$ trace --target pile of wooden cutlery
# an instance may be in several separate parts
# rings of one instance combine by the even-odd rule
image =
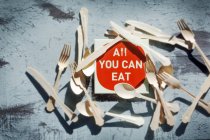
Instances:
[[[141,46],[145,52],[146,56],[146,79],[153,89],[154,93],[154,98],[141,94],[131,85],[127,83],[120,83],[114,86],[115,93],[121,98],[125,99],[140,98],[156,105],[154,111],[151,121],[150,126],[153,131],[159,128],[160,124],[166,123],[171,126],[175,125],[174,114],[178,112],[180,109],[178,104],[169,102],[164,98],[164,91],[168,86],[174,89],[178,89],[192,98],[192,102],[182,117],[182,122],[186,123],[190,122],[193,113],[197,105],[201,107],[210,114],[210,102],[207,102],[203,99],[204,95],[208,90],[210,86],[210,74],[206,79],[202,85],[198,94],[192,94],[182,85],[180,81],[173,76],[174,70],[170,59],[157,51],[149,47],[142,44],[142,39],[147,39],[172,45],[176,44],[185,49],[192,50],[196,49],[201,56],[208,70],[210,71],[210,62],[209,60],[196,42],[192,31],[183,19],[179,20],[177,23],[183,38],[178,38],[177,36],[169,35],[157,28],[142,22],[131,20],[126,21],[125,27],[122,27],[111,21],[111,29],[108,29],[105,33],[105,35],[113,40],[99,49],[91,53],[91,51],[88,47],[88,9],[84,7],[80,9],[80,15],[81,25],[78,26],[77,31],[77,35],[78,43],[77,41],[78,52],[76,61],[72,62],[69,61],[71,49],[70,44],[65,44],[61,52],[58,63],[58,72],[53,86],[52,87],[46,79],[35,69],[31,67],[27,67],[27,72],[40,84],[49,96],[49,99],[46,105],[46,110],[51,113],[55,108],[55,104],[59,105],[68,117],[70,121],[74,122],[78,121],[78,113],[72,110],[59,98],[58,94],[61,76],[68,67],[71,71],[70,82],[70,86],[75,95],[84,94],[84,100],[77,103],[76,110],[81,114],[87,117],[93,117],[97,126],[104,126],[104,117],[105,115],[117,118],[124,121],[140,126],[144,124],[144,119],[140,116],[132,116],[113,113],[114,112],[105,111],[99,106],[98,102],[93,101],[88,89],[88,84],[86,83],[86,79],[91,77],[95,70],[96,59],[105,53],[110,48],[119,41],[124,40],[128,41],[137,46]],[[156,62],[160,62],[160,67],[157,69]]]

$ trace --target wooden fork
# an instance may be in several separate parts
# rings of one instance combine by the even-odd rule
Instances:
[[[155,74],[153,73],[147,73],[146,76],[149,83],[157,90],[158,96],[159,98],[164,111],[166,120],[167,120],[167,124],[171,126],[173,126],[175,123],[174,117],[173,116],[169,109],[166,105],[166,103],[163,97],[162,96],[162,92],[159,88],[158,82]]]
[[[71,50],[70,45],[66,44],[64,44],[64,46],[60,55],[60,57],[58,63],[58,73],[56,79],[54,83],[54,88],[56,93],[58,93],[58,89],[61,76],[61,75],[63,71],[68,65],[68,60],[70,56],[70,52]],[[50,96],[46,106],[46,110],[49,112],[52,112],[55,108],[55,101],[52,96]]]
[[[189,27],[185,22],[183,19],[182,19],[178,21],[177,24],[181,32],[181,33],[186,41],[188,41],[195,45],[196,50],[197,49],[206,65],[206,68],[207,66],[209,73],[210,71],[210,62],[209,60],[199,46],[196,41],[194,37],[195,36],[191,29]]]
[[[182,122],[184,123],[188,123],[190,121],[193,111],[194,113],[195,108],[199,101],[202,97],[208,90],[209,88],[210,78],[209,75],[202,85],[200,89],[199,93],[195,98],[190,106],[187,110],[182,117]]]
[[[181,85],[180,81],[171,75],[165,72],[162,73],[157,75],[158,77],[171,87],[174,88],[179,89],[185,93],[189,95],[193,98],[197,98],[195,96],[188,91]],[[198,103],[198,105],[202,107],[204,109],[209,113],[210,113],[210,103],[206,103],[204,100],[200,99]]]
[[[77,67],[77,65],[74,61],[71,65],[70,63],[70,68],[72,72],[73,79],[75,83],[76,84],[83,90],[88,101],[90,105],[93,115],[94,119],[95,119],[96,125],[101,126],[104,124],[104,120],[103,118],[104,114],[102,113],[103,111],[97,106],[95,104],[92,100],[89,94],[88,93],[87,89],[85,87],[82,83],[80,77],[77,76],[77,72],[75,72]]]
[[[157,95],[157,93],[158,95],[157,90],[154,89],[154,92],[155,98],[157,101],[156,107],[154,112],[153,115],[150,125],[151,130],[156,131],[154,130],[158,129],[159,125],[159,123],[163,123],[163,120],[165,120],[164,115],[164,113],[162,109],[161,109],[162,107],[160,101],[160,100]],[[151,56],[150,57],[148,53],[146,56],[146,68],[147,72],[151,72],[156,74],[157,72],[156,67],[154,61]]]

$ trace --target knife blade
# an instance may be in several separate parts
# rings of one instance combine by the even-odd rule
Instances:
[[[189,49],[188,46],[183,39],[177,38],[176,36],[172,36],[167,34],[163,32],[159,29],[155,27],[145,23],[137,21],[131,20],[127,20],[125,23],[130,25],[136,27],[136,28],[146,32],[157,37],[158,37],[160,38],[156,38],[154,37],[150,39],[153,40],[159,41],[164,43],[168,43],[173,45],[177,44],[187,49]],[[165,40],[164,38],[168,39],[170,40]]]
[[[139,21],[131,20],[127,20],[125,23],[133,26],[150,34],[160,37],[169,37],[171,36],[167,35],[164,33],[159,29],[155,27],[145,23]]]
[[[75,122],[78,120],[77,115],[69,108],[60,100],[54,89],[40,73],[35,69],[31,67],[28,67],[26,71],[29,74],[39,83],[49,96],[51,95],[57,102],[61,107],[66,114],[69,118],[71,120]]]
[[[118,25],[112,21],[110,21],[110,23],[113,29],[121,36],[126,39],[130,42],[136,45],[137,46],[141,46],[148,55],[150,53],[165,66],[167,66],[171,64],[171,63],[170,59],[166,57],[160,53],[152,49],[148,46],[143,45],[140,38],[137,36],[133,35],[128,31]]]
[[[85,60],[81,61],[81,63],[79,63],[76,69],[76,72],[80,71],[82,69],[88,65],[90,63],[94,61],[99,57],[105,53],[108,49],[121,40],[123,39],[119,36],[116,37],[116,38],[109,43],[105,45],[99,49],[95,51],[86,58]]]

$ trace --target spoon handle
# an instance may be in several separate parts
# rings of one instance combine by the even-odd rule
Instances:
[[[175,121],[172,114],[169,109],[166,105],[166,103],[163,97],[162,96],[162,92],[157,86],[156,88],[157,92],[162,106],[164,110],[165,115],[167,122],[168,125],[173,126],[175,123]]]
[[[156,100],[152,98],[145,96],[139,93],[137,93],[136,96],[138,98],[145,99],[143,100],[149,101],[155,104],[156,104]]]
[[[104,123],[104,119],[102,117],[101,112],[102,112],[99,107],[96,107],[96,106],[90,97],[90,95],[89,95],[87,90],[85,90],[87,89],[83,87],[83,89],[88,101],[89,101],[91,110],[93,114],[93,116],[97,125],[100,126],[102,126]]]
[[[137,117],[125,115],[122,115],[109,112],[104,113],[109,116],[117,118],[124,121],[129,122],[138,126],[140,126],[144,124],[144,119],[141,117]]]
[[[151,130],[155,131],[159,126],[159,119],[160,115],[161,105],[159,101],[158,102],[156,106],[155,112],[154,112],[152,120],[150,126]]]

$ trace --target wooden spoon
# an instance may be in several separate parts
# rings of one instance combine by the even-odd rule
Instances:
[[[128,122],[134,124],[138,126],[140,126],[144,124],[144,120],[141,116],[137,117],[134,116],[122,115],[109,112],[105,112],[104,114],[108,116],[114,117],[120,119],[120,120]],[[90,107],[90,105],[87,100],[84,102],[82,101],[77,104],[76,107],[79,112],[83,115],[89,117],[93,116],[92,111]]]
[[[118,83],[120,84],[116,84],[114,88],[115,91],[118,96],[125,99],[131,99],[137,97],[137,98],[141,98],[145,100],[149,101],[156,104],[158,102],[154,99],[149,97],[147,97],[139,93],[137,93],[135,88],[131,85],[127,83]],[[180,109],[178,104],[170,103],[166,102],[167,107],[169,107],[169,109],[175,113],[179,111]]]

